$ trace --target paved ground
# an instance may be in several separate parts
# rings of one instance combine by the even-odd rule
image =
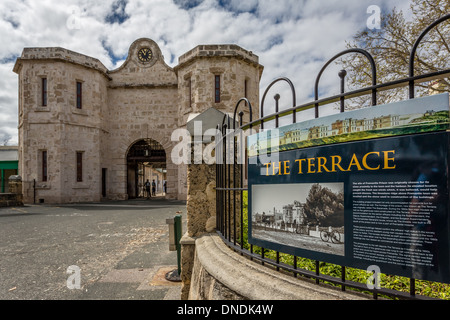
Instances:
[[[27,205],[23,207],[0,208],[0,300],[7,300],[93,300],[97,299],[108,300],[176,300],[180,298],[180,283],[167,281],[164,274],[177,268],[177,253],[169,251],[167,219],[181,212],[185,222],[186,212],[184,202],[153,199],[70,205]],[[80,288],[68,289],[77,285],[77,273],[78,267]]]

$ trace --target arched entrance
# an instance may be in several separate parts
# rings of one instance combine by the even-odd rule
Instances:
[[[161,144],[154,140],[146,138],[148,139],[142,139],[134,143],[130,148],[127,155],[127,188],[128,198],[131,199],[147,197],[144,187],[144,184],[148,179],[151,184],[154,180],[155,192],[154,196],[165,196],[166,168],[166,154],[164,149]]]

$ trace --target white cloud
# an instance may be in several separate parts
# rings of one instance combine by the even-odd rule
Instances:
[[[131,42],[141,37],[151,38],[158,43],[168,64],[175,67],[180,55],[200,44],[223,43],[234,43],[252,51],[260,57],[260,63],[265,67],[261,85],[262,90],[275,78],[285,76],[293,81],[297,89],[298,105],[311,100],[315,78],[323,64],[335,54],[345,48],[345,41],[349,41],[356,31],[364,28],[368,17],[366,10],[369,5],[375,4],[390,10],[394,7],[406,9],[409,0],[375,0],[371,1],[349,0],[282,0],[278,1],[266,0],[173,0],[107,0],[103,1],[85,0],[1,0],[0,5],[0,33],[3,44],[0,48],[0,132],[12,132],[13,141],[17,141],[17,75],[12,72],[12,65],[25,47],[59,46],[97,58],[108,68],[115,69],[125,60]],[[321,91],[334,90],[338,83],[337,70],[321,79]],[[282,96],[290,97],[290,93],[281,85]],[[290,105],[289,97],[284,104]]]
[[[11,137],[10,144],[17,144],[18,142],[18,102],[17,76],[12,72],[13,62],[0,64],[0,144],[4,135],[8,135]]]

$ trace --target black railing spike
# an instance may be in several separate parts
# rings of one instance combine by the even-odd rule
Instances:
[[[269,91],[273,85],[277,83],[277,82],[284,81],[288,83],[290,87],[292,96],[292,106],[295,107],[296,105],[296,95],[295,88],[292,82],[289,78],[283,77],[282,78],[278,78],[271,82],[267,88],[266,89],[261,100],[261,104],[260,109],[261,109],[260,118],[264,117],[264,104],[266,96]],[[295,111],[293,116],[294,124],[296,121]],[[264,127],[263,123],[261,123],[261,129],[265,128]]]
[[[357,48],[351,48],[353,49],[348,49],[341,52],[337,54],[327,61],[318,74],[316,78],[314,89],[314,97],[315,101],[319,100],[319,82],[322,75],[325,70],[333,61],[342,56],[351,53],[358,53],[364,55],[368,59],[371,66],[372,76],[372,86],[375,86],[377,82],[377,71],[375,61],[371,54],[367,51],[363,49]],[[316,102],[315,107],[315,118],[319,118],[319,103]],[[376,91],[372,91],[372,105],[375,106],[377,102],[376,101]]]

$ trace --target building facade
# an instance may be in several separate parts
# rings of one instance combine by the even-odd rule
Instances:
[[[179,141],[172,141],[172,134],[176,128],[184,128],[189,120],[211,108],[226,113],[232,113],[239,98],[247,97],[253,106],[254,119],[258,115],[259,83],[263,69],[257,56],[236,45],[200,45],[178,58],[178,66],[171,68],[165,62],[159,47],[152,39],[142,38],[131,43],[126,61],[117,69],[109,70],[97,59],[58,47],[46,48],[25,48],[13,67],[19,78],[19,172],[23,180],[24,202],[67,203],[100,201],[105,199],[122,200],[141,196],[142,179],[149,176],[147,170],[161,172],[159,186],[164,185],[165,198],[186,200],[187,190],[186,180],[187,164],[175,164],[171,157],[172,151]]]
[[[0,146],[0,193],[9,193],[9,177],[13,175],[18,175],[18,146]]]

